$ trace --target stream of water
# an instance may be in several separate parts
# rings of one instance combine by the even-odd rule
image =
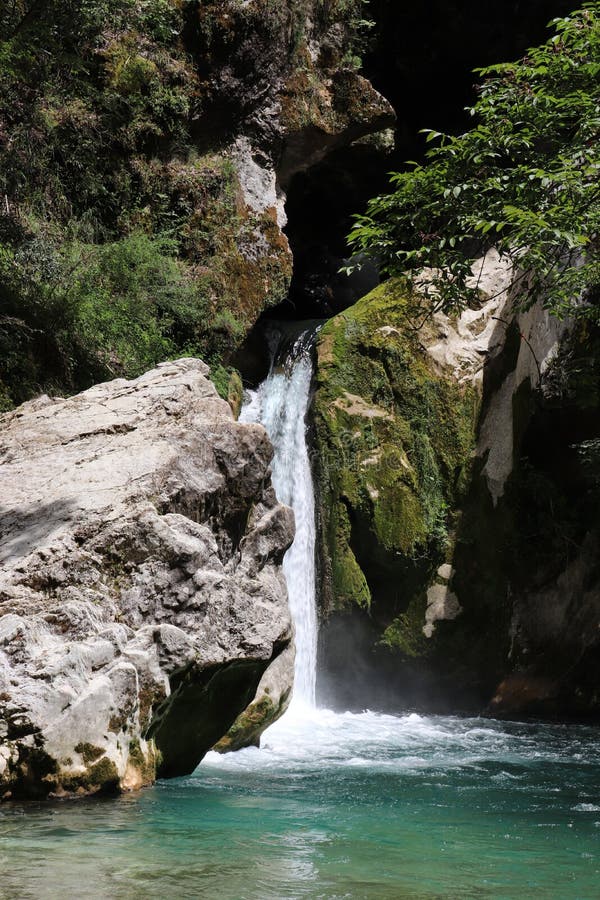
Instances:
[[[316,328],[309,328],[298,335],[289,348],[280,344],[286,335],[273,328],[270,334],[272,346],[272,364],[270,374],[255,392],[249,392],[239,421],[255,421],[264,425],[273,444],[272,480],[279,500],[293,508],[296,522],[296,533],[293,545],[285,556],[283,566],[287,584],[290,607],[295,628],[296,658],[293,703],[312,708],[315,704],[317,641],[316,593],[315,584],[315,513],[314,492],[307,442],[305,421],[309,406],[312,375],[311,349]]]
[[[192,777],[159,783],[152,788],[120,799],[0,807],[0,897],[10,900],[129,898],[218,898],[222,900],[277,900],[301,898],[372,900],[452,898],[558,898],[588,900],[600,897],[600,746],[597,729],[582,726],[502,723],[490,720],[432,716],[335,713],[315,707],[316,625],[314,598],[314,501],[304,427],[311,375],[308,336],[296,340],[285,362],[274,366],[267,380],[249,399],[243,418],[263,421],[274,440],[273,478],[281,499],[294,506],[299,532],[284,562],[295,623],[298,650],[295,699],[288,713],[265,733],[261,746],[222,756],[210,752]]]

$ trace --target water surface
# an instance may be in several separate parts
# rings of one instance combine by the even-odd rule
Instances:
[[[477,719],[343,714],[298,709],[266,733],[263,747],[221,757],[211,753],[191,777],[159,784],[139,794],[108,801],[70,801],[54,805],[0,806],[0,864],[3,871],[0,894],[4,898],[221,898],[225,900],[278,900],[282,898],[520,898],[597,898],[600,894],[600,745],[594,728],[501,723]]]

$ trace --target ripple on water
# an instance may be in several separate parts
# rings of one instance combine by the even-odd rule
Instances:
[[[600,752],[595,730],[411,715],[398,717],[309,710],[283,719],[266,732],[263,749],[253,748],[226,756],[211,754],[191,777],[163,783],[142,793],[111,801],[0,807],[0,860],[4,868],[0,893],[3,899],[80,900],[218,897],[222,900],[268,900],[349,897],[367,900],[450,897],[511,898],[523,894],[552,898],[596,897],[600,874],[598,854]],[[586,763],[569,758],[569,740],[576,739]]]

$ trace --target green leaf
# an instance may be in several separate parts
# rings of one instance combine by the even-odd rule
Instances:
[[[518,261],[518,265],[530,273],[530,288],[522,303],[529,304],[540,298],[555,314],[598,315],[597,306],[580,303],[581,294],[589,296],[600,284],[599,267],[592,251],[600,232],[600,105],[597,92],[600,69],[600,10],[597,0],[554,22],[556,33],[547,43],[529,50],[525,59],[477,70],[484,79],[476,104],[470,111],[474,128],[457,138],[426,128],[427,164],[392,176],[392,192],[370,202],[366,219],[351,233],[351,244],[380,258],[384,270],[392,275],[427,264],[453,274],[444,281],[442,301],[450,310],[469,301],[467,279],[474,257],[494,243],[500,253]]]

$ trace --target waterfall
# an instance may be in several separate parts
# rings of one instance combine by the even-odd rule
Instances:
[[[293,705],[315,706],[317,627],[315,595],[315,513],[314,492],[306,436],[306,416],[309,404],[312,375],[311,349],[316,329],[310,328],[301,333],[287,352],[281,332],[273,330],[269,335],[272,354],[271,371],[256,391],[250,391],[239,420],[264,424],[273,444],[272,480],[279,500],[293,508],[296,521],[296,536],[284,559],[283,569],[287,584],[291,612],[295,627],[296,656]],[[280,360],[283,349],[286,358]]]

